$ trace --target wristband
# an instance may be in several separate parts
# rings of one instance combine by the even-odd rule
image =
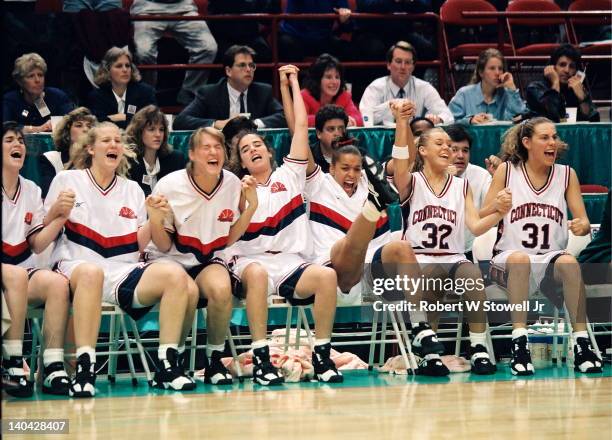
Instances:
[[[395,145],[394,144],[392,151],[392,158],[397,159],[409,159],[409,149],[406,147],[399,147]]]

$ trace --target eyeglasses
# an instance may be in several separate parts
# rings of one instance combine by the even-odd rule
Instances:
[[[256,70],[256,64],[254,63],[249,63],[241,62],[243,63],[234,64],[234,66],[242,70],[246,70],[247,68],[247,67],[252,70]]]

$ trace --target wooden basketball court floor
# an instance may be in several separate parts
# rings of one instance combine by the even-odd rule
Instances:
[[[537,369],[534,377],[520,378],[512,376],[507,365],[500,365],[499,371],[493,376],[480,377],[465,373],[443,378],[396,376],[363,370],[346,372],[344,384],[294,383],[272,388],[255,386],[249,380],[229,386],[216,387],[199,383],[195,391],[182,393],[149,389],[143,378],[135,388],[127,378],[111,385],[101,376],[97,383],[96,399],[74,399],[36,394],[30,399],[18,399],[2,396],[2,420],[68,418],[70,423],[68,435],[6,435],[13,438],[155,439],[244,439],[393,439],[397,438],[420,439],[490,439],[494,438],[515,439],[604,439],[612,437],[612,366],[606,365],[602,375],[582,375],[564,366]]]

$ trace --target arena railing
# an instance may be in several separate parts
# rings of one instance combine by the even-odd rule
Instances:
[[[338,20],[338,14],[249,14],[195,15],[191,16],[177,15],[131,15],[131,21],[249,21],[270,22],[270,43],[273,60],[269,63],[257,63],[258,69],[275,69],[290,62],[279,58],[278,49],[278,34],[280,22],[284,20],[319,20],[323,19]],[[436,41],[438,48],[438,59],[429,61],[417,61],[417,66],[438,68],[439,78],[439,89],[441,96],[445,97],[445,82],[446,72],[444,67],[442,51],[443,44],[442,39],[441,23],[438,15],[433,13],[412,14],[404,13],[383,14],[369,13],[351,13],[351,20],[399,20],[412,21],[419,20],[434,21],[436,28]],[[218,63],[210,64],[155,64],[137,65],[140,70],[200,70],[204,69],[217,70],[223,69],[223,65]],[[386,60],[382,59],[378,61],[341,60],[344,67],[350,69],[380,67],[384,68],[387,64]],[[279,80],[277,75],[273,75],[273,86],[275,94],[279,98]],[[291,63],[301,68],[308,67],[311,63],[302,61]]]

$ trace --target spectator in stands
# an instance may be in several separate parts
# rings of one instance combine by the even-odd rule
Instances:
[[[62,90],[51,87],[45,87],[45,74],[47,70],[47,64],[41,56],[35,53],[26,53],[15,60],[12,76],[21,90],[8,91],[3,97],[3,121],[12,120],[24,126],[23,133],[49,132],[52,130],[51,121],[51,116],[62,116],[73,109],[74,105]]]
[[[247,46],[233,45],[224,54],[223,61],[226,77],[216,84],[207,85],[200,89],[195,99],[178,115],[173,124],[175,130],[192,130],[204,126],[210,126],[222,130],[230,119],[241,114],[247,114],[257,124],[258,128],[275,128],[286,127],[282,105],[273,97],[271,85],[253,82],[256,68],[254,58],[256,54],[254,50]]]
[[[330,53],[341,59],[354,59],[355,52],[350,42],[341,38],[337,35],[343,32],[349,32],[353,29],[350,20],[351,11],[346,0],[287,0],[285,12],[289,14],[327,14],[336,13],[338,17],[338,27],[334,29],[335,21],[328,19],[314,20],[285,20],[281,22],[278,38],[280,61],[298,61],[309,55],[316,56],[324,52]]]
[[[89,107],[100,121],[111,121],[121,128],[125,129],[136,112],[140,109],[150,104],[156,104],[155,91],[152,87],[141,81],[141,76],[133,61],[132,56],[128,49],[113,47],[107,51],[95,76],[95,82],[99,87],[91,92],[88,97]]]
[[[315,116],[315,123],[316,135],[318,142],[312,145],[311,148],[314,160],[321,168],[323,172],[328,173],[332,157],[333,145],[345,136],[349,119],[344,109],[336,105],[327,104],[321,107],[317,112]]]
[[[179,151],[173,151],[171,146],[168,142],[169,131],[167,119],[158,107],[153,105],[148,105],[137,112],[134,116],[126,131],[129,141],[137,155],[131,162],[128,177],[139,184],[146,196],[150,195],[157,181],[169,173],[185,168],[186,162],[185,155]]]
[[[512,74],[506,70],[505,60],[500,50],[489,48],[480,53],[469,85],[460,88],[450,102],[449,107],[456,122],[464,124],[482,124],[493,120],[510,121],[517,115],[525,112],[526,108],[519,91],[514,83]]]
[[[205,64],[214,62],[217,51],[217,45],[205,21],[134,21],[134,40],[136,56],[140,64],[155,64],[157,60],[157,43],[164,33],[171,33],[177,40],[190,54],[189,64]],[[199,13],[193,0],[135,0],[130,10],[132,14],[179,15],[191,16]],[[206,83],[209,75],[208,70],[187,70],[182,88],[177,98],[178,102],[186,105],[193,100],[198,89]],[[150,84],[155,85],[157,77],[155,71],[146,72],[145,79]]]
[[[57,124],[53,132],[53,141],[55,146],[55,150],[45,152],[39,156],[38,162],[40,180],[39,181],[42,192],[42,197],[45,198],[52,180],[56,174],[63,170],[72,168],[72,160],[74,156],[74,151],[79,145],[79,138],[98,122],[96,118],[87,107],[80,107],[75,109],[63,117],[61,121]]]
[[[211,21],[209,26],[216,41],[218,46],[217,58],[220,63],[220,58],[231,45],[239,44],[243,45],[247,44],[257,52],[259,61],[264,62],[269,62],[273,59],[271,49],[266,39],[260,34],[260,22],[254,20],[250,18],[246,20],[226,21]],[[261,13],[276,14],[281,12],[280,4],[280,0],[208,0],[208,12],[210,15],[231,14],[244,14]],[[270,21],[263,21],[264,24],[269,25]]]
[[[315,114],[322,105],[333,104],[342,107],[348,115],[348,126],[363,126],[363,119],[358,109],[352,100],[351,94],[347,89],[344,77],[344,70],[339,60],[331,55],[327,54],[321,54],[313,63],[309,69],[304,88],[301,93],[307,109],[309,127],[314,127],[315,123]]]
[[[549,64],[544,69],[544,78],[533,82],[528,85],[526,91],[527,104],[532,116],[540,115],[548,118],[555,122],[559,122],[566,118],[566,107],[577,107],[577,121],[599,122],[600,117],[583,82],[583,78],[576,73],[581,66],[581,55],[577,48],[565,43],[555,50],[551,55]]]
[[[359,107],[362,114],[373,114],[373,121],[376,126],[385,123],[393,123],[394,119],[390,109],[390,103],[397,99],[408,99],[414,102],[416,109],[415,116],[425,116],[435,124],[453,122],[453,116],[435,88],[430,84],[412,76],[417,58],[415,49],[411,44],[404,41],[399,41],[389,48],[387,55],[387,68],[391,75],[376,79],[367,87],[362,97]]]
[[[414,137],[420,136],[423,132],[435,127],[432,121],[427,118],[423,117],[414,117],[410,122],[410,127]]]
[[[253,132],[257,132],[257,125],[250,119],[244,116],[236,116],[228,121],[228,122],[223,128],[222,132],[224,136],[225,140],[226,153],[228,158],[231,156],[231,151],[235,147],[239,137],[240,132],[244,131]]]

